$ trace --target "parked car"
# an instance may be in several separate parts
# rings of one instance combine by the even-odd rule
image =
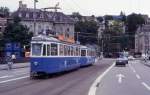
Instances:
[[[119,57],[121,58],[117,58],[116,62],[116,66],[126,66],[127,63],[128,65],[128,58],[126,57]]]
[[[132,56],[129,56],[128,59],[129,60],[133,60],[136,59]]]

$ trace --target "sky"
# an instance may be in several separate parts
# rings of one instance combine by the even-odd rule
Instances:
[[[71,14],[73,12],[78,12],[82,15],[91,15],[102,16],[107,14],[115,15],[119,15],[122,10],[126,15],[130,14],[134,12],[135,13],[148,14],[150,17],[150,0],[38,0],[37,7],[38,8],[43,8],[52,6],[56,6],[54,5],[59,2],[60,3],[59,7],[61,7],[61,10],[58,10],[67,14]],[[19,0],[0,0],[0,7],[7,7],[11,10],[9,11],[13,11],[17,10],[18,6],[18,1],[21,1]],[[22,0],[23,2],[23,3],[27,4],[28,7],[32,7],[33,9],[33,1],[35,0]]]

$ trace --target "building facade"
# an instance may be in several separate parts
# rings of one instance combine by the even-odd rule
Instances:
[[[150,54],[150,18],[148,22],[147,20],[147,23],[144,25],[138,28],[137,32],[136,30],[135,39],[135,52],[139,52],[143,54]]]
[[[41,33],[47,33],[52,35],[58,37],[58,39],[69,42],[73,43],[75,42],[74,39],[74,21],[69,17],[61,12],[57,12],[47,11],[41,9],[37,9],[35,10],[32,8],[27,8],[27,5],[22,3],[22,1],[19,2],[19,6],[18,10],[12,13],[11,18],[15,17],[16,16],[20,17],[21,19],[21,23],[29,28],[29,32],[33,32],[34,35],[37,35]]]
[[[7,18],[1,17],[0,18],[0,33],[3,33],[7,24]]]

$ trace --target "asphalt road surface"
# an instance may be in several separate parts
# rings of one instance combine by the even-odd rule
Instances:
[[[99,85],[96,91],[96,95],[150,95],[150,67],[146,66],[139,61],[137,60],[135,61],[130,61],[128,65],[125,67],[114,67],[104,76]]]
[[[114,60],[110,59],[105,59],[98,61],[94,66],[86,67],[75,71],[69,72],[64,74],[56,75],[52,77],[44,79],[34,79],[34,80],[29,78],[29,68],[25,68],[17,69],[10,71],[5,71],[7,70],[1,71],[0,72],[0,95],[88,95],[89,89],[96,78],[106,70],[112,64]],[[104,95],[103,93],[102,95]]]

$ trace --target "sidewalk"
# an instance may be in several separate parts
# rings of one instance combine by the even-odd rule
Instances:
[[[148,60],[146,60],[146,62],[143,60],[141,60],[141,64],[142,63],[147,66],[150,67],[150,61]]]
[[[14,69],[23,68],[29,67],[31,65],[28,63],[17,63],[13,64],[12,68]],[[4,64],[0,65],[0,70],[7,70],[8,69],[7,64]]]

